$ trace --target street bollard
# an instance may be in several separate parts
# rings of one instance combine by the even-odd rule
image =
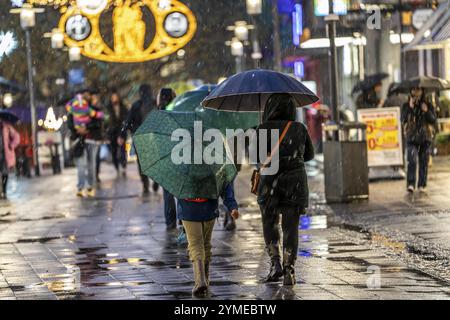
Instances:
[[[368,159],[366,137],[366,125],[362,123],[350,122],[343,122],[340,124],[324,124],[323,128],[324,170],[325,194],[327,203],[336,203],[349,202],[360,199],[368,199],[369,194],[368,163]]]

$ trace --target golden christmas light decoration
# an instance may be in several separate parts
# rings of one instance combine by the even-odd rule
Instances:
[[[52,6],[60,9],[61,16],[58,27],[60,31],[64,33],[65,44],[69,47],[79,47],[82,55],[89,58],[107,62],[128,63],[142,62],[161,58],[177,52],[187,44],[193,37],[197,28],[196,18],[190,9],[180,1],[176,0],[91,0],[87,1],[79,0],[28,0],[28,3],[38,6]],[[113,46],[106,43],[100,29],[100,23],[102,19],[110,19],[110,15],[104,13],[108,10],[112,10],[112,32]],[[148,11],[153,15],[155,24],[154,37],[146,48],[145,42],[150,24],[145,21],[144,11]]]

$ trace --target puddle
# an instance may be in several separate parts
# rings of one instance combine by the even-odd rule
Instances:
[[[328,228],[327,217],[328,216],[322,215],[304,215],[300,217],[300,220],[299,229],[302,230],[327,229]]]

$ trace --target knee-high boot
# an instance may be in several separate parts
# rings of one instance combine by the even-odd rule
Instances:
[[[205,272],[205,261],[201,260],[195,260],[193,263],[194,277],[195,281],[195,285],[192,291],[192,294],[197,297],[204,297],[207,295],[208,291],[208,285]]]
[[[284,250],[283,257],[283,275],[284,277],[283,284],[288,286],[297,284],[296,283],[295,270],[295,265],[296,259],[297,257],[295,252]]]
[[[281,276],[283,275],[283,271],[281,263],[280,250],[279,245],[277,244],[272,244],[268,246],[267,247],[267,251],[270,258],[271,264],[270,270],[268,275],[265,280],[267,281],[265,282],[275,282],[279,281]]]

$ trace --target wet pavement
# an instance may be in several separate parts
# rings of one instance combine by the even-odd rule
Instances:
[[[140,183],[135,166],[131,165],[126,179],[117,179],[111,167],[103,166],[101,189],[96,199],[76,199],[75,194],[75,172],[72,168],[60,176],[19,181],[8,202],[0,202],[0,299],[192,299],[193,275],[185,247],[178,246],[176,242],[177,232],[166,232],[162,210],[162,191],[147,198],[140,197]],[[412,266],[394,253],[405,249],[401,242],[394,242],[380,234],[378,240],[392,245],[379,245],[372,234],[353,226],[358,224],[342,224],[339,220],[343,212],[324,204],[320,191],[312,192],[313,204],[307,215],[301,218],[300,246],[297,267],[298,285],[290,289],[278,284],[265,284],[261,282],[269,267],[264,249],[259,214],[254,197],[249,194],[248,177],[250,172],[244,171],[235,184],[241,208],[241,215],[236,232],[224,231],[221,217],[216,225],[213,241],[213,261],[211,269],[211,299],[450,299],[450,283]],[[320,174],[311,178],[312,189],[320,185]]]
[[[366,233],[373,243],[388,249],[401,260],[416,268],[450,282],[450,157],[437,157],[430,168],[427,192],[410,194],[406,190],[406,180],[387,180],[370,183],[370,200],[348,204],[334,204],[329,206],[325,205],[323,191],[323,180],[319,174],[312,182],[312,188],[317,191],[313,194],[316,212],[323,210],[336,222]]]

